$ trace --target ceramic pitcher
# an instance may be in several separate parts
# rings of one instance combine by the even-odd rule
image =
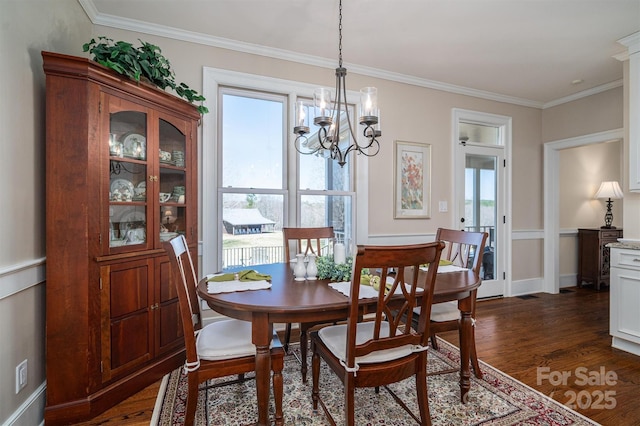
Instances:
[[[303,281],[305,280],[306,270],[306,265],[305,267],[304,259],[305,255],[303,254],[297,254],[296,257],[296,264],[294,268],[294,272],[295,280],[298,281]]]

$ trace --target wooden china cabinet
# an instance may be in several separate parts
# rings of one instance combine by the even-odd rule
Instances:
[[[160,243],[181,233],[185,235],[195,261],[197,252],[197,127],[200,116],[195,106],[173,95],[146,84],[133,81],[85,58],[42,52],[46,77],[46,344],[47,388],[45,418],[46,424],[66,424],[90,418],[161,378],[165,374],[181,365],[185,357],[177,294],[169,284],[169,262]]]

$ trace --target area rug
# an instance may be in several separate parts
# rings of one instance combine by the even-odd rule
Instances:
[[[429,405],[433,425],[598,425],[587,418],[486,364],[481,362],[484,379],[476,379],[473,373],[467,404],[460,403],[459,378],[458,372],[428,376]],[[205,426],[247,425],[257,421],[255,380],[249,380],[242,383],[200,391],[196,415],[195,424]],[[292,353],[285,356],[283,409],[286,425],[304,426],[311,425],[329,425],[321,408],[312,410],[310,367],[308,384],[302,384],[299,362]],[[373,389],[356,389],[356,425],[392,425],[403,426],[417,423],[393,399],[391,395],[382,388],[377,395]],[[186,376],[180,368],[164,377],[150,425],[183,425],[187,383]],[[323,362],[322,362],[320,393],[338,425],[344,424],[343,407],[344,401],[342,384]],[[434,372],[459,368],[459,349],[441,339],[439,350],[430,350],[428,357],[428,372]],[[410,407],[414,413],[418,413],[414,377],[389,387]],[[274,414],[273,400],[269,411],[272,419]],[[299,347],[293,346],[291,350],[299,354]]]

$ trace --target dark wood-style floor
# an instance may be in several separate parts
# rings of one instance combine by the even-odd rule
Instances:
[[[476,339],[479,358],[485,362],[564,404],[575,403],[577,411],[603,425],[620,426],[640,424],[640,357],[612,348],[609,333],[609,294],[606,289],[596,292],[592,287],[568,289],[557,295],[546,294],[481,301],[477,309]],[[91,421],[81,425],[149,425],[159,386],[157,382]],[[440,336],[457,345],[457,332],[450,332]],[[567,380],[559,379],[563,373]],[[591,383],[583,386],[582,382]]]

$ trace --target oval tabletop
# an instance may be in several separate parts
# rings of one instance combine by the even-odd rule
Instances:
[[[202,279],[198,285],[198,294],[216,310],[227,310],[253,312],[263,312],[271,314],[302,313],[306,311],[315,312],[326,310],[344,309],[349,298],[328,286],[330,280],[315,280],[295,281],[290,265],[286,263],[276,263],[229,269],[224,272],[232,272],[240,270],[253,269],[262,274],[267,274],[271,276],[272,287],[268,289],[225,293],[209,294],[207,290],[207,278]],[[434,294],[434,303],[461,299],[480,286],[481,280],[471,271],[440,273],[436,279],[436,288]]]

